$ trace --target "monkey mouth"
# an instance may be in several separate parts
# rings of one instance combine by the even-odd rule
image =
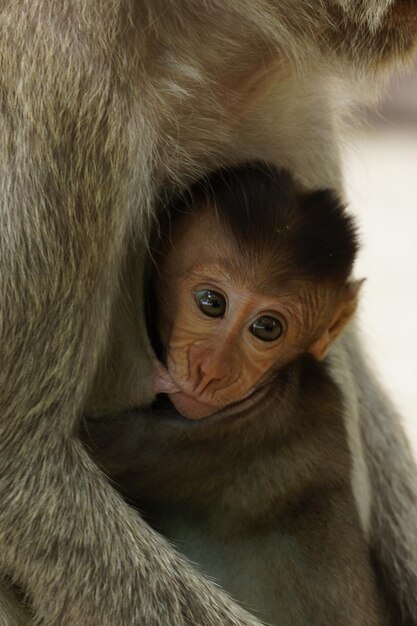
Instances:
[[[205,403],[189,395],[182,391],[178,391],[169,395],[170,400],[179,413],[184,417],[188,419],[197,420],[211,416],[219,410],[218,406]]]
[[[236,416],[245,413],[266,394],[269,387],[265,384],[255,389],[238,401],[223,406],[208,404],[203,402],[181,391],[169,395],[170,401],[181,415],[187,419],[196,421],[208,418]]]

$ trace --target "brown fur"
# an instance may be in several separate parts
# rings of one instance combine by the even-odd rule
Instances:
[[[331,624],[363,626],[400,625],[400,614],[393,622],[389,617],[372,568],[370,552],[356,512],[350,481],[351,461],[343,419],[343,406],[338,388],[327,375],[324,365],[309,358],[300,358],[282,369],[270,383],[266,395],[249,408],[221,413],[197,422],[184,419],[170,406],[158,404],[149,410],[86,423],[85,440],[102,467],[128,499],[135,502],[142,513],[182,551],[266,623],[277,626],[327,625]]]
[[[138,324],[132,296],[124,291],[130,246],[145,243],[148,219],[161,186],[184,184],[210,166],[260,157],[291,168],[307,187],[329,187],[341,181],[338,157],[339,124],[344,114],[345,94],[370,88],[373,73],[409,56],[416,39],[415,4],[385,0],[316,0],[215,0],[168,3],[157,0],[54,0],[14,1],[1,7],[0,46],[1,109],[0,124],[0,295],[0,566],[25,592],[37,624],[45,626],[109,626],[255,623],[191,568],[123,502],[80,445],[74,431],[87,402],[103,411],[144,404],[152,398],[149,387],[149,345],[142,331],[136,349],[129,346],[129,328]],[[389,480],[375,483],[370,533],[389,574],[401,578],[396,590],[402,605],[417,620],[415,551],[410,548],[410,534],[417,535],[411,512],[416,506],[411,460],[401,436],[392,437],[400,428],[385,405],[380,413],[378,387],[371,383],[363,428],[371,479],[377,477],[380,457],[408,487],[401,499]],[[278,55],[283,69],[269,97],[238,124],[233,114],[245,97],[233,88],[271,56]],[[0,606],[0,624],[17,625],[8,591]],[[349,365],[358,355],[341,348],[342,376],[349,376]],[[398,514],[395,526],[380,511],[380,504],[389,502]],[[125,376],[131,362],[137,375]],[[355,449],[360,460],[360,437]]]

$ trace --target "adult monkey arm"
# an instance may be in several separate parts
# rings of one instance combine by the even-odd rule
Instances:
[[[26,626],[29,622],[30,617],[23,604],[22,598],[17,595],[16,590],[12,589],[10,582],[2,578],[1,580],[0,599],[0,624],[3,626]]]
[[[2,360],[1,389],[1,497],[0,502],[1,566],[27,593],[37,620],[44,624],[122,625],[133,624],[257,623],[197,576],[122,502],[90,460],[72,433],[106,333],[109,314],[124,250],[134,216],[142,230],[152,197],[152,158],[156,121],[145,118],[144,97],[130,72],[136,71],[144,42],[138,44],[138,50],[123,50],[124,40],[137,34],[138,20],[129,35],[129,3],[79,6],[76,21],[63,3],[39,3],[31,10],[19,3],[7,15],[13,27],[2,33],[2,221],[1,226]],[[16,622],[3,603],[4,623]]]
[[[345,58],[350,66],[385,62],[410,50],[415,31],[409,22],[390,12],[390,0],[326,3],[267,1],[183,3],[112,1],[72,3],[42,0],[28,4],[22,0],[1,8],[0,58],[1,98],[0,291],[1,295],[0,388],[0,566],[27,592],[38,621],[47,625],[214,624],[251,623],[208,584],[198,578],[115,494],[81,447],[74,433],[100,356],[106,346],[113,304],[117,297],[120,273],[130,239],[147,233],[146,219],[161,184],[180,184],[223,159],[236,160],[244,157],[230,128],[229,113],[236,97],[232,77],[252,70],[276,48],[288,62],[319,78],[324,57]],[[143,386],[128,399],[137,403],[146,401],[149,349],[144,338],[138,360]],[[303,144],[298,136],[291,149],[285,139],[287,165],[300,161]],[[335,154],[329,154],[325,172],[334,171]],[[311,131],[308,114],[298,128]],[[414,7],[402,2],[406,18]],[[15,623],[3,610],[5,624]],[[312,179],[320,181],[319,164]],[[353,19],[344,11],[355,6]]]

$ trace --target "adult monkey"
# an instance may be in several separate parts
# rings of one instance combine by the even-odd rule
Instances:
[[[15,1],[0,8],[1,143],[0,278],[1,307],[0,378],[0,558],[2,571],[26,593],[37,622],[46,625],[121,626],[133,624],[255,624],[195,573],[121,501],[89,458],[75,436],[77,422],[90,393],[90,408],[105,410],[143,404],[150,399],[149,380],[150,350],[144,333],[138,329],[137,348],[129,321],[134,305],[122,306],[124,325],[111,322],[121,317],[113,305],[121,301],[119,287],[141,270],[129,268],[121,281],[126,255],[135,239],[142,245],[159,188],[183,184],[215,164],[259,157],[291,168],[308,188],[341,185],[337,138],[345,86],[410,55],[417,38],[417,9],[413,0],[223,0],[163,2],[159,0],[79,0],[70,4],[62,0]],[[354,482],[367,467],[361,463],[361,440],[355,417],[355,390],[361,401],[361,424],[373,494],[369,535],[394,583],[404,609],[417,620],[415,597],[417,574],[411,543],[416,535],[416,493],[411,456],[392,412],[362,361],[353,338],[336,356],[335,374],[351,393],[347,405],[356,460]],[[246,78],[276,55],[282,67],[270,97],[237,128],[232,113],[244,106]],[[25,622],[7,586],[0,603],[0,620],[8,626]],[[366,524],[366,506],[360,509]]]

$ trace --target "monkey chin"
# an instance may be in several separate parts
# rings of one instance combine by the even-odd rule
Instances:
[[[203,403],[180,391],[172,394],[168,394],[173,405],[182,416],[188,419],[195,420],[199,420],[210,416],[219,411],[222,407],[207,404]]]

